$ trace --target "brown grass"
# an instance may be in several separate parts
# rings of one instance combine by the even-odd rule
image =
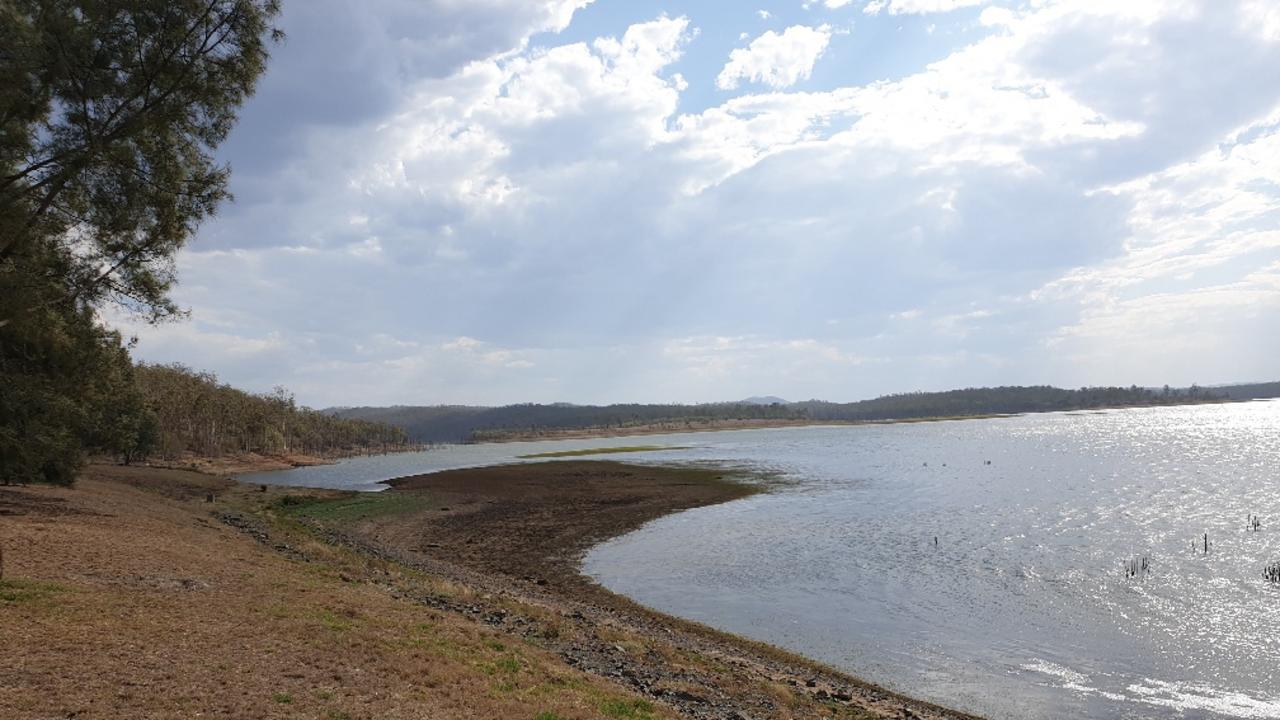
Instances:
[[[219,506],[249,492],[206,477],[138,469],[96,468],[74,489],[30,488],[6,490],[0,527],[7,576],[0,592],[0,718],[186,718],[198,716],[258,718],[533,718],[543,711],[564,719],[601,717],[602,703],[640,701],[621,687],[568,667],[545,651],[462,618],[392,597],[385,585],[341,580],[346,568],[363,573],[387,572],[320,542],[295,547],[316,557],[310,562],[294,561],[211,518],[203,496],[213,487],[224,494]]]
[[[555,719],[704,717],[717,718],[909,717],[966,718],[885,692],[783,652],[641,609],[586,582],[573,570],[575,553],[595,540],[675,509],[740,497],[753,491],[704,470],[639,468],[611,463],[553,463],[542,469],[488,469],[414,479],[376,503],[344,493],[249,486],[193,472],[93,466],[76,488],[6,488],[0,491],[0,548],[4,549],[5,575],[0,590],[0,718],[475,718]]]

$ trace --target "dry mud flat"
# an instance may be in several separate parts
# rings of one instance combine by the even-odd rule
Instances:
[[[5,562],[0,597],[0,718],[228,717],[385,718],[650,718],[967,717],[899,697],[782,652],[644,610],[578,576],[576,560],[585,547],[673,510],[727,500],[751,491],[708,472],[635,467],[612,463],[562,462],[465,471],[413,478],[378,496],[252,487],[197,473],[141,468],[93,467],[75,488],[0,488],[0,540]]]

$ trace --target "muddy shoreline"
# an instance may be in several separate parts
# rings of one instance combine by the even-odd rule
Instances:
[[[650,610],[601,587],[580,573],[580,559],[589,548],[672,512],[739,499],[766,490],[767,478],[736,479],[720,468],[641,466],[605,461],[562,461],[458,470],[397,479],[384,494],[389,510],[367,517],[323,520],[325,504],[298,512],[332,541],[483,589],[483,594],[539,604],[570,622],[570,630],[559,627],[540,640],[571,665],[610,678],[674,708],[688,718],[754,718],[767,717],[968,718],[972,716],[911,699],[785,651]],[[527,635],[531,620],[493,614],[469,605],[475,613]],[[645,652],[610,638],[628,637]],[[711,661],[690,663],[690,657]]]

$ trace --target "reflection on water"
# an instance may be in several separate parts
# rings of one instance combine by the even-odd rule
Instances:
[[[763,461],[798,481],[778,493],[669,517],[594,550],[585,569],[606,586],[657,608],[784,646],[912,694],[995,717],[1280,717],[1280,589],[1263,581],[1262,568],[1280,557],[1280,402],[1029,416],[1009,419],[869,428],[821,428],[736,438],[700,451],[738,461]],[[1149,571],[1130,578],[1125,563],[1147,557]],[[1261,532],[1246,530],[1250,513],[1263,517]]]
[[[887,426],[802,428],[654,436],[644,443],[695,446],[689,449],[613,457],[631,462],[716,461],[771,469],[791,481],[774,493],[670,516],[597,548],[586,558],[586,571],[607,586],[656,608],[783,646],[916,696],[998,718],[1280,717],[1280,589],[1262,580],[1262,568],[1280,557],[1280,402],[1039,415],[993,420]],[[624,444],[616,439],[471,446],[361,460],[245,479],[333,487],[373,487],[372,482],[415,472],[515,461],[517,454]],[[1144,557],[1150,571],[1130,577],[1125,566]],[[1261,532],[1246,530],[1250,515],[1262,516]]]

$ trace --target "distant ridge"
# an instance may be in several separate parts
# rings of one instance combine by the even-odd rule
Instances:
[[[558,436],[567,431],[605,435],[622,435],[638,432],[677,432],[686,429],[711,429],[809,423],[867,422],[937,418],[948,418],[1102,408],[1151,406],[1234,401],[1280,397],[1280,382],[1200,388],[1174,388],[1104,387],[1064,389],[1048,386],[1018,386],[894,394],[850,403],[836,403],[817,400],[790,402],[771,396],[759,396],[736,402],[687,405],[675,404],[617,404],[605,406],[559,404],[520,404],[501,407],[452,406],[417,407],[413,406],[334,408],[327,412],[346,418],[380,421],[403,428],[413,442],[451,443],[484,440]]]

